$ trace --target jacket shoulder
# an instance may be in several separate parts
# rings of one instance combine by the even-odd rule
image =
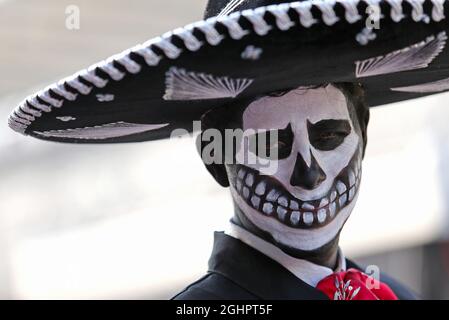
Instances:
[[[417,300],[419,299],[418,295],[408,288],[390,276],[382,272],[380,274],[380,281],[388,285],[393,292],[395,293],[399,300]],[[359,270],[365,272],[367,266],[358,265],[353,261],[346,258],[346,263],[349,268],[354,268]]]
[[[389,276],[383,273],[381,273],[381,280],[382,282],[387,284],[392,290],[395,293],[399,300],[417,300],[419,299],[418,295],[408,288],[396,280]]]
[[[174,300],[241,300],[246,299],[248,300],[257,299],[257,297],[219,273],[211,272],[188,286],[183,290],[172,298]]]

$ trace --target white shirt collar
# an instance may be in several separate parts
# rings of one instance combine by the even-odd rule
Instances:
[[[316,287],[317,283],[324,278],[335,272],[346,271],[346,260],[339,247],[338,254],[338,267],[334,270],[330,269],[330,268],[315,264],[306,260],[295,258],[287,254],[274,245],[253,234],[241,227],[231,222],[225,232],[228,235],[238,239],[248,245],[274,260],[280,264],[300,279],[311,286]]]

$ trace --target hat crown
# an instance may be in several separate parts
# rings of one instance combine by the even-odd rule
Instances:
[[[253,9],[259,7],[271,5],[276,4],[293,2],[300,1],[305,1],[303,0],[209,0],[206,6],[206,9],[204,15],[205,18],[208,18],[216,16],[220,14],[226,15],[235,11],[239,11],[247,9]]]

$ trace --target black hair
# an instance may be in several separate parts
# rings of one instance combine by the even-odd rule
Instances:
[[[367,132],[370,115],[369,105],[367,104],[365,96],[365,91],[363,87],[360,83],[343,82],[341,83],[333,83],[333,85],[341,91],[345,96],[347,102],[350,108],[350,116],[354,124],[358,124],[362,135],[363,141],[363,155],[364,155],[368,140]],[[357,119],[359,121],[354,121]]]

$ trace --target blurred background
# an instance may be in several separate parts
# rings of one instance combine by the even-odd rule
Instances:
[[[214,230],[223,230],[232,214],[232,204],[227,190],[218,186],[203,168],[191,138],[125,145],[87,146],[68,145],[39,141],[13,133],[6,125],[9,112],[27,95],[100,60],[169,30],[201,18],[206,0],[131,0],[126,2],[115,0],[39,0],[0,0],[0,185],[0,299],[143,299],[168,298],[205,273]],[[379,266],[381,270],[395,277],[426,298],[449,299],[449,243],[447,239],[449,223],[449,125],[448,93],[372,110],[367,153],[364,163],[364,175],[359,202],[342,234],[341,246],[346,255],[363,264]],[[78,10],[80,15],[79,28],[69,16]]]

